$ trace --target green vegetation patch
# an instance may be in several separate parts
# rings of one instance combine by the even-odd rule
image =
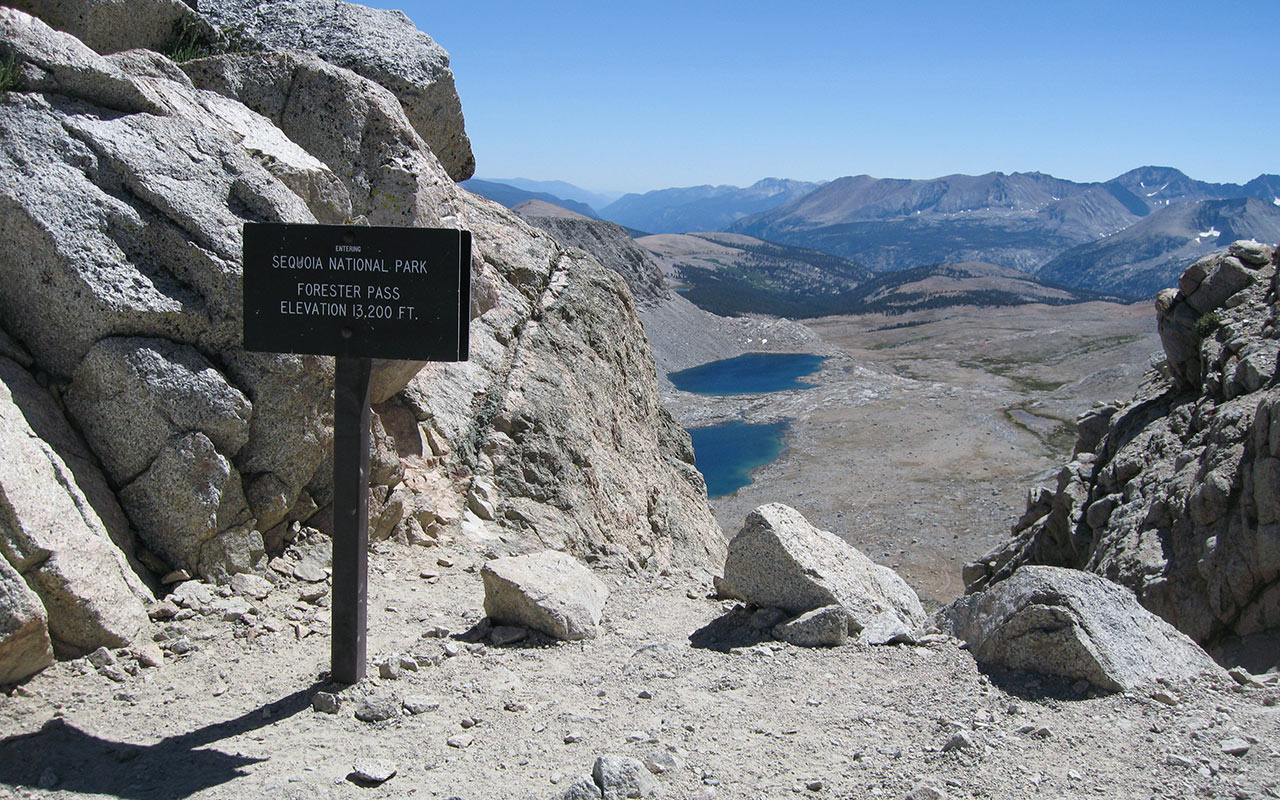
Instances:
[[[15,89],[21,74],[21,67],[14,56],[10,56],[7,60],[0,62],[0,93],[6,93]]]

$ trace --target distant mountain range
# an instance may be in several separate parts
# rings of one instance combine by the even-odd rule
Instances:
[[[628,227],[656,234],[722,230],[743,217],[772,209],[805,196],[822,184],[766,177],[746,188],[708,185],[658,190],[640,194],[627,194],[601,210],[600,216]]]
[[[942,263],[989,263],[1040,275],[1050,282],[1130,298],[1147,296],[1169,284],[1194,259],[1241,237],[1276,242],[1280,213],[1280,175],[1263,174],[1243,185],[1198,181],[1173,168],[1146,165],[1104,182],[1079,183],[1040,173],[953,175],[927,180],[881,179],[861,175],[820,184],[768,178],[749,187],[697,186],[625,195],[602,209],[598,215],[629,227],[633,233],[686,233],[723,231],[837,256],[878,273]],[[593,216],[571,200],[539,195],[544,200]],[[524,190],[509,187],[507,205],[536,196]],[[578,187],[542,182],[570,193]]]
[[[535,200],[544,202],[570,210],[592,219],[601,219],[594,209],[585,203],[540,191],[532,191],[507,184],[472,178],[459,183],[463,188],[494,201],[508,208],[513,208],[528,201]]]

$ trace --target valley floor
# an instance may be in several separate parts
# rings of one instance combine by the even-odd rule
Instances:
[[[826,318],[805,323],[818,339],[807,342],[795,335],[770,345],[744,341],[743,349],[794,349],[831,355],[821,372],[807,379],[816,389],[757,396],[703,397],[667,389],[663,397],[686,428],[739,418],[751,423],[791,419],[784,456],[755,472],[753,484],[711,503],[727,536],[734,535],[751,509],[766,502],[785,502],[819,527],[839,534],[875,560],[893,567],[914,586],[928,608],[944,605],[963,592],[959,568],[1003,541],[1025,508],[1026,490],[1037,484],[1052,485],[1074,442],[1074,418],[1096,401],[1130,398],[1160,347],[1151,303],[1130,304],[1091,303],[1067,306],[959,307],[893,316],[877,315]]]
[[[82,660],[57,664],[0,702],[0,798],[306,798],[553,798],[604,753],[675,759],[656,780],[663,798],[902,797],[929,780],[951,798],[1255,798],[1280,796],[1280,690],[1202,681],[1162,689],[1172,706],[1145,691],[1119,694],[1082,693],[1029,675],[983,675],[955,640],[929,636],[926,645],[805,649],[757,639],[723,619],[731,604],[711,599],[705,580],[599,573],[612,589],[601,638],[573,645],[526,642],[504,648],[423,636],[438,627],[462,634],[480,617],[483,595],[477,554],[456,543],[439,548],[380,545],[370,557],[370,664],[405,653],[421,666],[394,679],[372,678],[345,691],[338,714],[320,713],[310,706],[328,662],[327,607],[301,599],[308,586],[283,582],[240,621],[223,621],[217,614],[155,625],[169,639],[195,646],[172,648],[164,665],[114,683]],[[352,711],[365,696],[385,696],[394,708],[415,699],[431,710],[372,723],[358,721]],[[348,777],[357,761],[370,758],[391,761],[397,774],[380,786],[358,785]],[[1243,755],[1224,754],[1222,742],[1244,741]]]

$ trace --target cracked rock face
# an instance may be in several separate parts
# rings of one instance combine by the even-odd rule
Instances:
[[[1146,607],[1209,649],[1280,631],[1280,388],[1276,384],[1278,355],[1276,273],[1271,246],[1242,242],[1190,266],[1176,288],[1161,293],[1156,304],[1166,361],[1128,404],[1103,406],[1081,416],[1074,459],[1060,471],[1056,486],[1032,491],[1027,512],[1015,526],[1012,540],[965,569],[967,590],[976,591],[1003,581],[1023,564],[1063,566],[1097,573],[1129,587]],[[1276,664],[1274,649],[1265,662]]]
[[[133,51],[107,57],[21,11],[0,7],[0,56],[19,65],[18,85],[0,99],[0,347],[3,384],[47,386],[48,400],[30,424],[36,435],[55,438],[82,516],[98,515],[95,535],[126,568],[122,583],[130,594],[148,596],[134,553],[153,570],[179,569],[217,581],[265,568],[268,543],[275,553],[299,523],[323,530],[331,516],[332,358],[245,352],[241,347],[241,227],[245,221],[308,223],[325,220],[461,228],[473,231],[472,361],[458,364],[375,361],[373,394],[389,424],[375,424],[378,469],[370,513],[377,534],[423,543],[442,536],[468,536],[496,555],[551,547],[621,566],[710,570],[725,548],[685,433],[658,403],[653,361],[624,282],[582,251],[568,251],[503,208],[459,189],[397,100],[381,85],[312,55],[263,52],[189,62],[185,72],[157,52]],[[73,636],[68,609],[40,592],[55,650],[127,643],[128,630]],[[90,609],[114,594],[91,586],[68,591]],[[28,560],[6,559],[33,585]]]

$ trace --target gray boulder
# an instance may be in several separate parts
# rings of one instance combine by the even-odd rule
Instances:
[[[607,587],[584,566],[567,554],[554,551],[545,551],[536,554],[495,559],[486,563],[481,570],[485,591],[484,610],[495,623],[534,628],[562,641],[595,638],[609,592]]]
[[[830,532],[818,530],[793,509],[782,504],[766,504],[750,512],[741,531],[730,541],[721,583],[721,592],[758,606],[780,608],[796,614],[833,605],[842,606],[850,616],[850,632],[859,633],[863,642],[886,643],[922,625],[927,619],[916,593],[893,571],[870,561],[866,556]]]
[[[4,558],[0,558],[0,685],[16,682],[40,671],[53,663],[53,655],[45,611],[39,599],[30,589],[19,574]]]
[[[400,11],[376,9],[336,0],[201,0],[200,11],[218,27],[235,29],[242,37],[258,44],[265,50],[310,52],[337,66],[347,68],[389,89],[398,98],[410,121],[454,180],[464,180],[474,174],[475,162],[466,132],[447,52],[421,31]]]
[[[137,48],[163,52],[176,47],[184,35],[194,42],[194,38],[211,39],[216,34],[193,8],[182,0],[12,0],[11,5],[41,19],[53,28],[71,34],[99,53],[112,53]]]
[[[66,396],[67,409],[75,417],[93,449],[101,455],[109,477],[118,484],[127,484],[144,471],[154,460],[170,438],[190,432],[202,432],[220,453],[233,457],[248,441],[251,404],[241,391],[230,385],[223,374],[194,348],[161,339],[111,337],[96,342],[76,369]]]
[[[1225,674],[1194,641],[1142,607],[1131,591],[1092,573],[1047,566],[1025,566],[985,591],[961,598],[938,614],[940,627],[966,642],[978,663],[1086,680],[1104,690],[1131,690],[1160,679],[1181,680],[1204,673]]]
[[[0,492],[0,553],[39,597],[47,615],[49,636],[58,655],[75,657],[101,647],[123,647],[138,643],[150,651],[149,622],[141,598],[149,596],[78,486],[73,473],[52,448],[35,434],[6,384],[0,383]]]

